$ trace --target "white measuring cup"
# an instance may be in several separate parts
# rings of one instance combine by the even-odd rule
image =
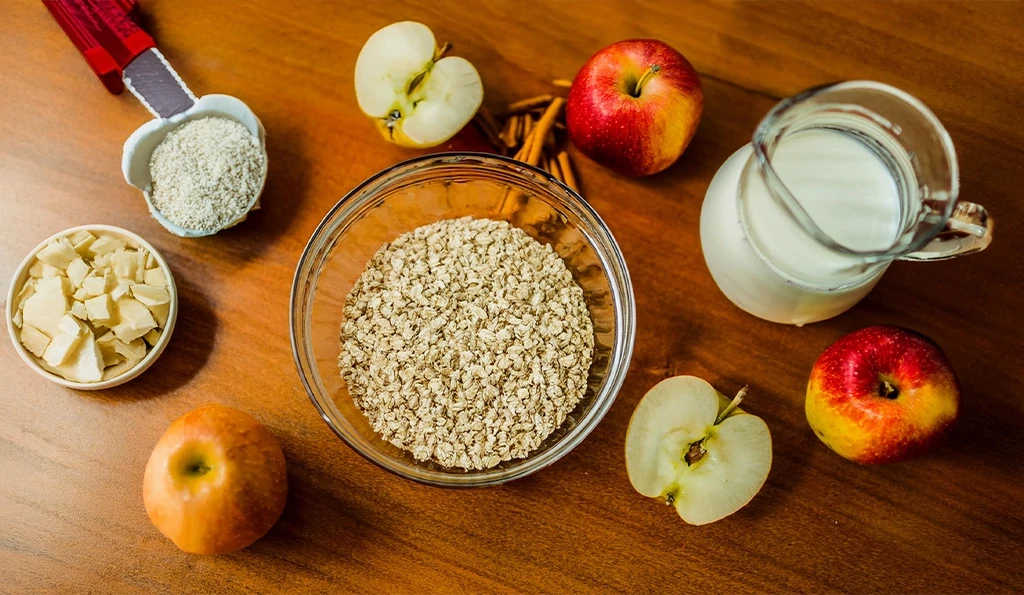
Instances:
[[[154,119],[141,126],[125,141],[122,158],[122,172],[127,183],[142,191],[151,214],[164,228],[178,236],[189,238],[208,236],[244,221],[249,211],[259,208],[259,200],[265,186],[268,162],[265,141],[265,130],[260,120],[244,102],[232,96],[220,94],[211,94],[199,98],[192,107],[171,117]],[[194,230],[184,228],[167,219],[154,205],[152,199],[152,179],[150,173],[150,160],[155,149],[171,131],[188,121],[206,117],[225,117],[239,122],[257,139],[263,155],[263,168],[259,188],[239,218],[218,229],[210,230]]]

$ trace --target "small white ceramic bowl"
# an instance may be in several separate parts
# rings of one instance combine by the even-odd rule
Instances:
[[[139,128],[125,141],[122,159],[122,171],[127,183],[142,191],[151,214],[162,226],[175,235],[188,238],[208,236],[242,222],[250,211],[259,208],[259,200],[266,182],[268,161],[265,143],[265,129],[257,116],[244,102],[230,95],[213,94],[201,97],[191,108],[170,118],[151,120]],[[242,124],[257,138],[263,154],[263,170],[259,188],[245,211],[239,218],[216,230],[192,230],[181,227],[167,219],[153,204],[151,195],[152,183],[150,172],[150,161],[154,150],[172,130],[188,121],[213,116],[232,119]]]
[[[66,387],[78,390],[100,390],[120,385],[137,377],[155,362],[164,350],[173,332],[178,311],[178,295],[171,270],[164,258],[153,246],[134,233],[119,227],[99,224],[73,227],[53,235],[36,246],[20,264],[13,277],[8,293],[5,314],[10,337],[23,361],[37,373],[50,381]],[[149,251],[153,256],[166,277],[170,299],[167,321],[157,342],[138,364],[116,377],[91,383],[74,382],[46,370],[37,362],[35,357],[25,349],[18,337],[13,321],[16,295],[28,278],[29,269],[35,260],[36,254],[52,240],[70,235],[81,230],[112,234],[127,240],[130,246],[141,247]]]

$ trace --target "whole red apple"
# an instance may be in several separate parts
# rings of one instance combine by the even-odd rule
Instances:
[[[951,366],[941,349],[929,338],[910,330],[892,326],[873,326],[846,335],[825,350],[813,367],[806,395],[805,412],[811,428],[826,445],[845,458],[863,464],[889,463],[907,460],[929,452],[944,439],[958,417],[960,397],[959,386]]]
[[[156,527],[183,551],[201,554],[226,553],[246,547],[264,535],[281,516],[287,497],[286,464],[282,450],[272,433],[247,413],[220,405],[208,405],[192,411],[172,423],[159,440],[146,466],[143,484],[143,495],[146,511]]]
[[[704,100],[700,76],[682,54],[660,40],[641,39],[621,41],[607,47],[592,56],[579,72],[572,83],[566,106],[567,127],[571,142],[589,158],[624,175],[635,176],[654,174],[667,168],[679,158],[694,136],[702,114]]]

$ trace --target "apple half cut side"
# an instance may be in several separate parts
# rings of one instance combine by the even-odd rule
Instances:
[[[482,103],[483,87],[479,74],[470,62],[460,57],[445,56],[450,45],[438,49],[433,32],[420,22],[403,21],[386,26],[371,35],[361,50],[356,62],[354,79],[357,100],[361,110],[376,121],[379,130],[387,140],[403,146],[421,148],[435,146],[448,140],[470,122]]]
[[[681,518],[689,524],[702,525],[729,516],[747,504],[763,486],[772,464],[772,444],[768,426],[759,418],[737,408],[745,390],[730,402],[704,380],[690,376],[680,376],[663,380],[642,398],[631,419],[626,438],[625,455],[628,476],[634,488],[642,495],[663,500],[674,505]]]

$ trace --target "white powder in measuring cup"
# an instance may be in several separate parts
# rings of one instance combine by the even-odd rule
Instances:
[[[216,231],[235,221],[245,213],[260,187],[264,169],[264,155],[257,139],[240,122],[222,117],[207,117],[187,122],[170,132],[154,151],[150,163],[152,186],[151,199],[153,204],[167,219],[183,228],[198,231]]]

